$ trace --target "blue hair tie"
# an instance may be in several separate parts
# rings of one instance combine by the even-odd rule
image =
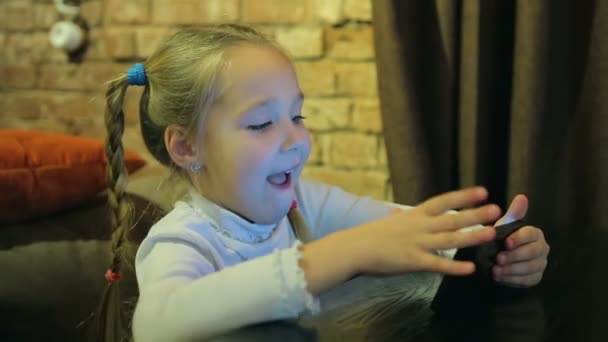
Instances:
[[[131,85],[136,85],[141,86],[145,85],[146,81],[146,76],[144,66],[142,63],[135,63],[127,72],[127,76],[128,84]]]

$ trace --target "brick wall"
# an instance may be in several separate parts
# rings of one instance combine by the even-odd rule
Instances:
[[[149,56],[161,40],[180,27],[223,22],[236,22],[252,25],[274,38],[286,48],[293,56],[306,99],[304,114],[313,137],[313,152],[305,172],[309,177],[339,185],[353,192],[383,199],[391,199],[377,95],[371,17],[371,0],[84,0],[81,11],[91,27],[91,46],[83,64],[69,64],[63,52],[53,49],[47,41],[48,29],[58,18],[51,0],[1,0],[0,5],[0,118],[0,128],[30,128],[103,138],[103,83],[118,73],[125,72],[130,65]],[[138,131],[137,108],[140,90],[130,87],[126,102],[127,124],[125,145],[148,156]]]

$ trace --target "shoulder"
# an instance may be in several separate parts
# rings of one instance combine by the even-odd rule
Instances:
[[[146,238],[150,238],[169,235],[177,237],[182,236],[189,236],[194,233],[198,233],[204,235],[211,223],[210,220],[200,215],[196,212],[186,203],[182,201],[177,201],[173,209],[169,212],[155,224],[151,228]]]
[[[357,205],[369,205],[383,203],[368,196],[361,196],[351,193],[340,187],[333,185],[313,180],[301,178],[296,189],[296,197],[305,211],[314,210],[312,211],[323,210],[333,210],[339,208],[343,210],[348,208],[352,208]]]
[[[412,206],[395,203],[373,198],[370,196],[363,196],[354,194],[338,186],[333,185],[309,179],[301,178],[296,188],[296,195],[299,201],[303,202],[303,206],[310,207],[334,204],[339,204],[352,206],[355,205],[361,205],[385,208],[393,208],[410,209]]]
[[[147,256],[155,246],[166,242],[175,245],[180,245],[191,250],[195,250],[200,254],[211,260],[216,259],[216,255],[213,241],[215,238],[210,220],[200,215],[184,202],[178,201],[175,205],[175,207],[153,226],[138,248],[137,259],[141,260]]]
[[[350,193],[339,187],[312,180],[301,178],[296,188],[296,196],[298,201],[298,205],[312,233],[313,238],[319,238],[335,231],[354,226],[363,221],[369,220],[375,217],[380,216],[388,212],[387,207],[379,202],[367,197],[363,197]],[[374,215],[362,215],[367,213]]]
[[[337,186],[336,186],[318,181],[304,178],[300,178],[297,184],[295,189],[298,200],[304,204],[313,204],[321,202],[329,196],[334,195],[347,194],[345,190]]]

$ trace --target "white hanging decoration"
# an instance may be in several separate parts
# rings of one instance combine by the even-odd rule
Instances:
[[[62,0],[54,0],[55,6],[58,12],[63,15],[65,19],[54,24],[51,28],[49,34],[50,42],[52,46],[71,52],[76,51],[83,43],[85,38],[82,28],[74,22],[80,14],[80,6],[78,5],[67,4]]]
[[[79,5],[67,4],[66,5],[65,0],[54,0],[54,3],[56,8],[58,12],[64,16],[69,20],[73,20],[79,16],[80,12],[80,7]]]

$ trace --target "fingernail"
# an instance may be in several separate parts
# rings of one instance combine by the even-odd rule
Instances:
[[[478,185],[475,190],[479,196],[480,196],[484,197],[488,195],[488,193],[485,187],[479,186]]]
[[[506,260],[506,256],[502,253],[499,253],[497,256],[497,262],[502,265],[505,264]]]

